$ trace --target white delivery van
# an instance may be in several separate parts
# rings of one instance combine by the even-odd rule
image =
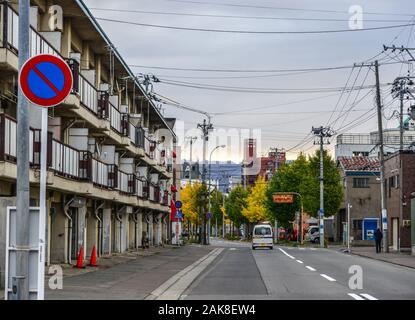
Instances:
[[[272,250],[273,248],[273,233],[272,226],[269,224],[265,223],[261,223],[254,226],[252,240],[252,249],[254,250],[258,247],[266,247]]]

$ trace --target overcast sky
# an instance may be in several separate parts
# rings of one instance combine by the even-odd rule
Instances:
[[[257,34],[223,33],[165,29],[100,21],[99,22],[128,64],[181,68],[250,70],[271,70],[344,66],[363,61],[381,53],[383,44],[407,45],[415,47],[415,31],[413,27],[327,34]],[[369,0],[365,1],[327,0],[300,1],[242,0],[205,0],[183,1],[161,0],[84,0],[89,8],[108,8],[126,10],[130,12],[91,10],[96,17],[115,19],[140,23],[192,28],[257,31],[300,31],[349,29],[349,7],[359,4],[363,9],[363,28],[407,24],[413,18],[409,14],[415,14],[415,0]],[[377,121],[369,110],[374,107],[374,97],[369,89],[344,94],[339,102],[340,92],[297,93],[262,93],[207,90],[157,83],[154,88],[155,92],[186,105],[212,113],[229,113],[214,115],[212,119],[215,128],[221,128],[230,134],[239,128],[261,129],[261,152],[265,153],[271,147],[290,149],[302,141],[312,128],[332,122],[342,113],[332,113],[337,103],[337,111],[348,110],[355,100],[361,102],[333,125],[336,132],[369,132],[376,129]],[[143,68],[131,68],[136,73],[152,73],[163,80],[233,87],[289,89],[343,88],[350,75],[349,86],[374,85],[374,73],[366,68],[345,69],[305,73],[293,72],[261,72],[255,73],[197,72]],[[133,10],[208,15],[321,19],[337,19],[345,21],[313,21],[211,17],[167,15],[131,12]],[[195,128],[197,123],[203,121],[203,115],[182,110],[166,105],[165,115],[183,120],[186,129]],[[392,82],[395,77],[408,71],[408,67],[400,64],[381,65],[381,83]],[[215,154],[214,159],[241,161],[241,153],[229,148]],[[396,62],[404,56],[389,52],[389,56],[382,54],[377,57],[383,63]],[[288,155],[292,160],[299,151],[313,152],[313,141],[291,151]],[[391,102],[390,87],[383,87],[382,93],[385,104]],[[389,116],[398,105],[396,101],[386,109],[385,116]],[[397,120],[384,121],[387,128],[397,127]],[[200,149],[196,148],[194,159],[201,158]],[[184,157],[188,158],[189,151],[185,145]],[[333,139],[329,147],[332,151],[335,143]],[[303,9],[308,10],[287,10],[282,8]],[[336,12],[321,12],[317,10],[340,11]],[[221,5],[217,4],[235,4],[239,6]],[[372,21],[368,20],[395,20],[391,21]],[[384,15],[372,13],[389,13]]]

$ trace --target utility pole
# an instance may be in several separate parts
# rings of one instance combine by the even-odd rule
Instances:
[[[29,127],[28,102],[19,86],[18,94],[17,117],[17,179],[16,192],[17,192],[16,201],[16,275],[12,282],[16,289],[16,294],[12,295],[12,299],[21,300],[29,300],[29,281],[28,277],[29,269],[29,203],[30,197],[29,170]],[[22,66],[30,58],[29,37],[29,20],[30,0],[21,0],[19,3],[19,23],[18,43],[19,49],[18,60],[19,72],[21,72]]]
[[[389,252],[388,231],[388,221],[386,205],[386,192],[384,183],[385,179],[384,177],[385,173],[384,162],[384,147],[383,136],[382,113],[382,109],[380,89],[379,72],[379,65],[377,59],[375,62],[376,92],[377,113],[378,121],[379,148],[380,169],[380,173],[381,201],[381,207],[382,211],[381,216],[383,236],[383,252]]]
[[[192,136],[184,138],[190,141],[190,153],[189,168],[190,166],[189,173],[189,184],[191,187],[192,181],[192,149],[193,143],[196,139],[197,141],[197,137],[194,137]]]
[[[329,140],[324,141],[324,138],[332,137],[333,133],[330,127],[325,127],[321,126],[317,128],[312,127],[312,132],[318,139],[317,143],[315,140],[314,144],[320,144],[320,179],[319,177],[320,183],[320,201],[319,222],[319,227],[320,247],[323,248],[324,246],[324,144],[329,144]]]
[[[351,231],[350,224],[350,220],[351,222],[350,215],[350,210],[352,207],[353,206],[349,204],[351,203],[347,203],[347,252],[351,253],[350,252],[350,229]]]
[[[206,143],[208,140],[209,135],[209,131],[213,129],[213,125],[210,122],[210,118],[209,116],[209,120],[207,123],[205,118],[202,124],[199,124],[196,126],[202,130],[203,138],[203,155],[202,176],[202,184],[204,188],[206,185]],[[206,240],[206,216],[205,207],[206,206],[202,205],[201,216],[201,225],[202,229],[201,236],[201,244],[205,245],[207,244]]]

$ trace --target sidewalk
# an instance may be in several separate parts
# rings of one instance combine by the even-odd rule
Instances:
[[[351,247],[351,254],[372,259],[390,263],[415,269],[415,256],[410,254],[410,252],[406,253],[391,251],[388,253],[376,253],[375,247]],[[342,251],[346,253],[347,249],[343,246],[329,246],[330,249],[334,250],[338,250]]]
[[[85,268],[83,269],[74,268],[73,265],[77,262],[72,260],[72,265],[66,264],[59,264],[63,271],[63,277],[67,279],[70,278],[102,270],[109,269],[118,265],[127,264],[125,263],[146,257],[148,257],[168,253],[168,252],[181,247],[170,245],[165,245],[162,247],[151,247],[148,249],[141,249],[141,248],[136,251],[131,251],[122,253],[114,254],[110,256],[97,258],[97,263],[98,267],[91,267],[87,266],[89,259],[85,260],[84,261]],[[52,275],[48,274],[49,267],[47,265],[45,268],[45,282],[47,282]],[[4,289],[0,289],[0,300],[4,300]],[[51,264],[52,266],[57,264]]]

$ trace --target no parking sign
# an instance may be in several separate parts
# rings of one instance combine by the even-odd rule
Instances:
[[[62,59],[53,55],[43,54],[31,58],[24,64],[19,75],[19,83],[24,96],[32,103],[42,107],[52,107],[62,103],[71,92],[73,81],[72,72],[67,63]]]

